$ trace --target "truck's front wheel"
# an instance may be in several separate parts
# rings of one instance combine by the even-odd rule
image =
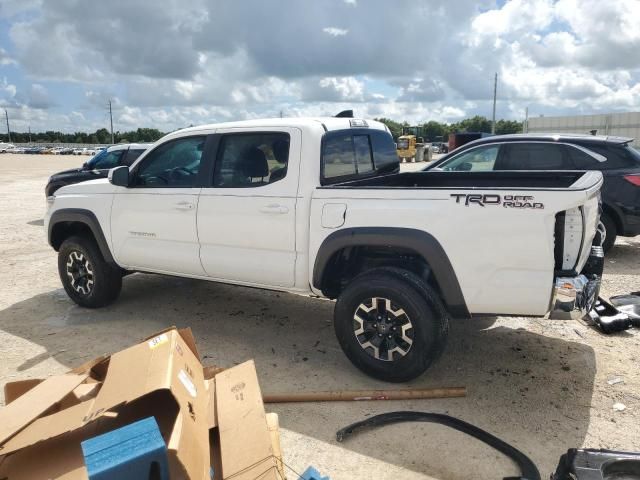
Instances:
[[[448,332],[448,314],[435,292],[416,275],[408,271],[395,268],[379,268],[364,273],[354,279],[345,289],[336,302],[334,317],[334,327],[339,342],[344,352],[354,365],[367,374],[378,379],[391,382],[404,382],[418,377],[438,358],[444,349]]]
[[[93,239],[82,236],[74,236],[65,240],[60,247],[58,254],[58,265],[59,275],[65,290],[70,298],[78,305],[89,308],[99,308],[107,305],[116,299],[121,289],[122,281],[122,274],[120,270],[106,262]]]

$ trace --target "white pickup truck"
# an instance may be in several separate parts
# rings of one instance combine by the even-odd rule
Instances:
[[[443,350],[450,318],[490,314],[573,318],[586,314],[597,297],[602,269],[601,249],[592,246],[599,215],[599,191],[603,180],[600,172],[401,172],[392,136],[382,123],[352,118],[298,118],[245,121],[188,128],[166,135],[143,154],[131,167],[116,167],[107,178],[63,187],[49,198],[45,224],[50,245],[58,252],[59,275],[67,293],[78,305],[91,308],[104,306],[117,298],[126,272],[152,272],[337,299],[334,316],[336,336],[349,359],[365,373],[386,381],[406,381],[422,374]]]

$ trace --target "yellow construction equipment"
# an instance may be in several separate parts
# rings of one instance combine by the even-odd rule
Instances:
[[[403,135],[397,138],[397,154],[403,163],[408,160],[415,161],[416,151],[416,135]]]

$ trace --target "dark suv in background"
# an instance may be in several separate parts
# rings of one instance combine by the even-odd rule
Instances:
[[[106,178],[110,169],[119,166],[131,166],[134,161],[153,144],[147,144],[137,143],[135,144],[120,144],[109,147],[101,151],[94,156],[82,165],[82,167],[63,171],[55,174],[50,177],[45,188],[45,195],[48,197],[54,194],[56,190],[64,186],[98,178]]]
[[[603,210],[599,227],[605,251],[609,250],[613,245],[617,236],[635,236],[640,234],[640,153],[629,145],[634,139],[619,137],[570,134],[513,134],[487,137],[466,144],[428,166],[426,170],[435,169],[449,171],[526,170],[597,170],[603,172],[602,204]]]

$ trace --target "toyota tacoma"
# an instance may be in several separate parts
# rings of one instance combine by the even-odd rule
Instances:
[[[59,276],[69,297],[82,307],[95,308],[114,302],[121,289],[123,276],[131,272],[152,272],[335,299],[334,325],[339,343],[350,360],[365,373],[386,381],[407,381],[423,373],[444,349],[450,319],[492,314],[573,319],[586,314],[597,298],[602,270],[602,248],[593,245],[600,212],[601,173],[592,171],[532,172],[400,172],[393,137],[381,122],[352,118],[247,120],[188,128],[171,133],[154,144],[131,165],[110,169],[109,177],[62,187],[49,197],[45,223],[49,243],[58,253]]]

